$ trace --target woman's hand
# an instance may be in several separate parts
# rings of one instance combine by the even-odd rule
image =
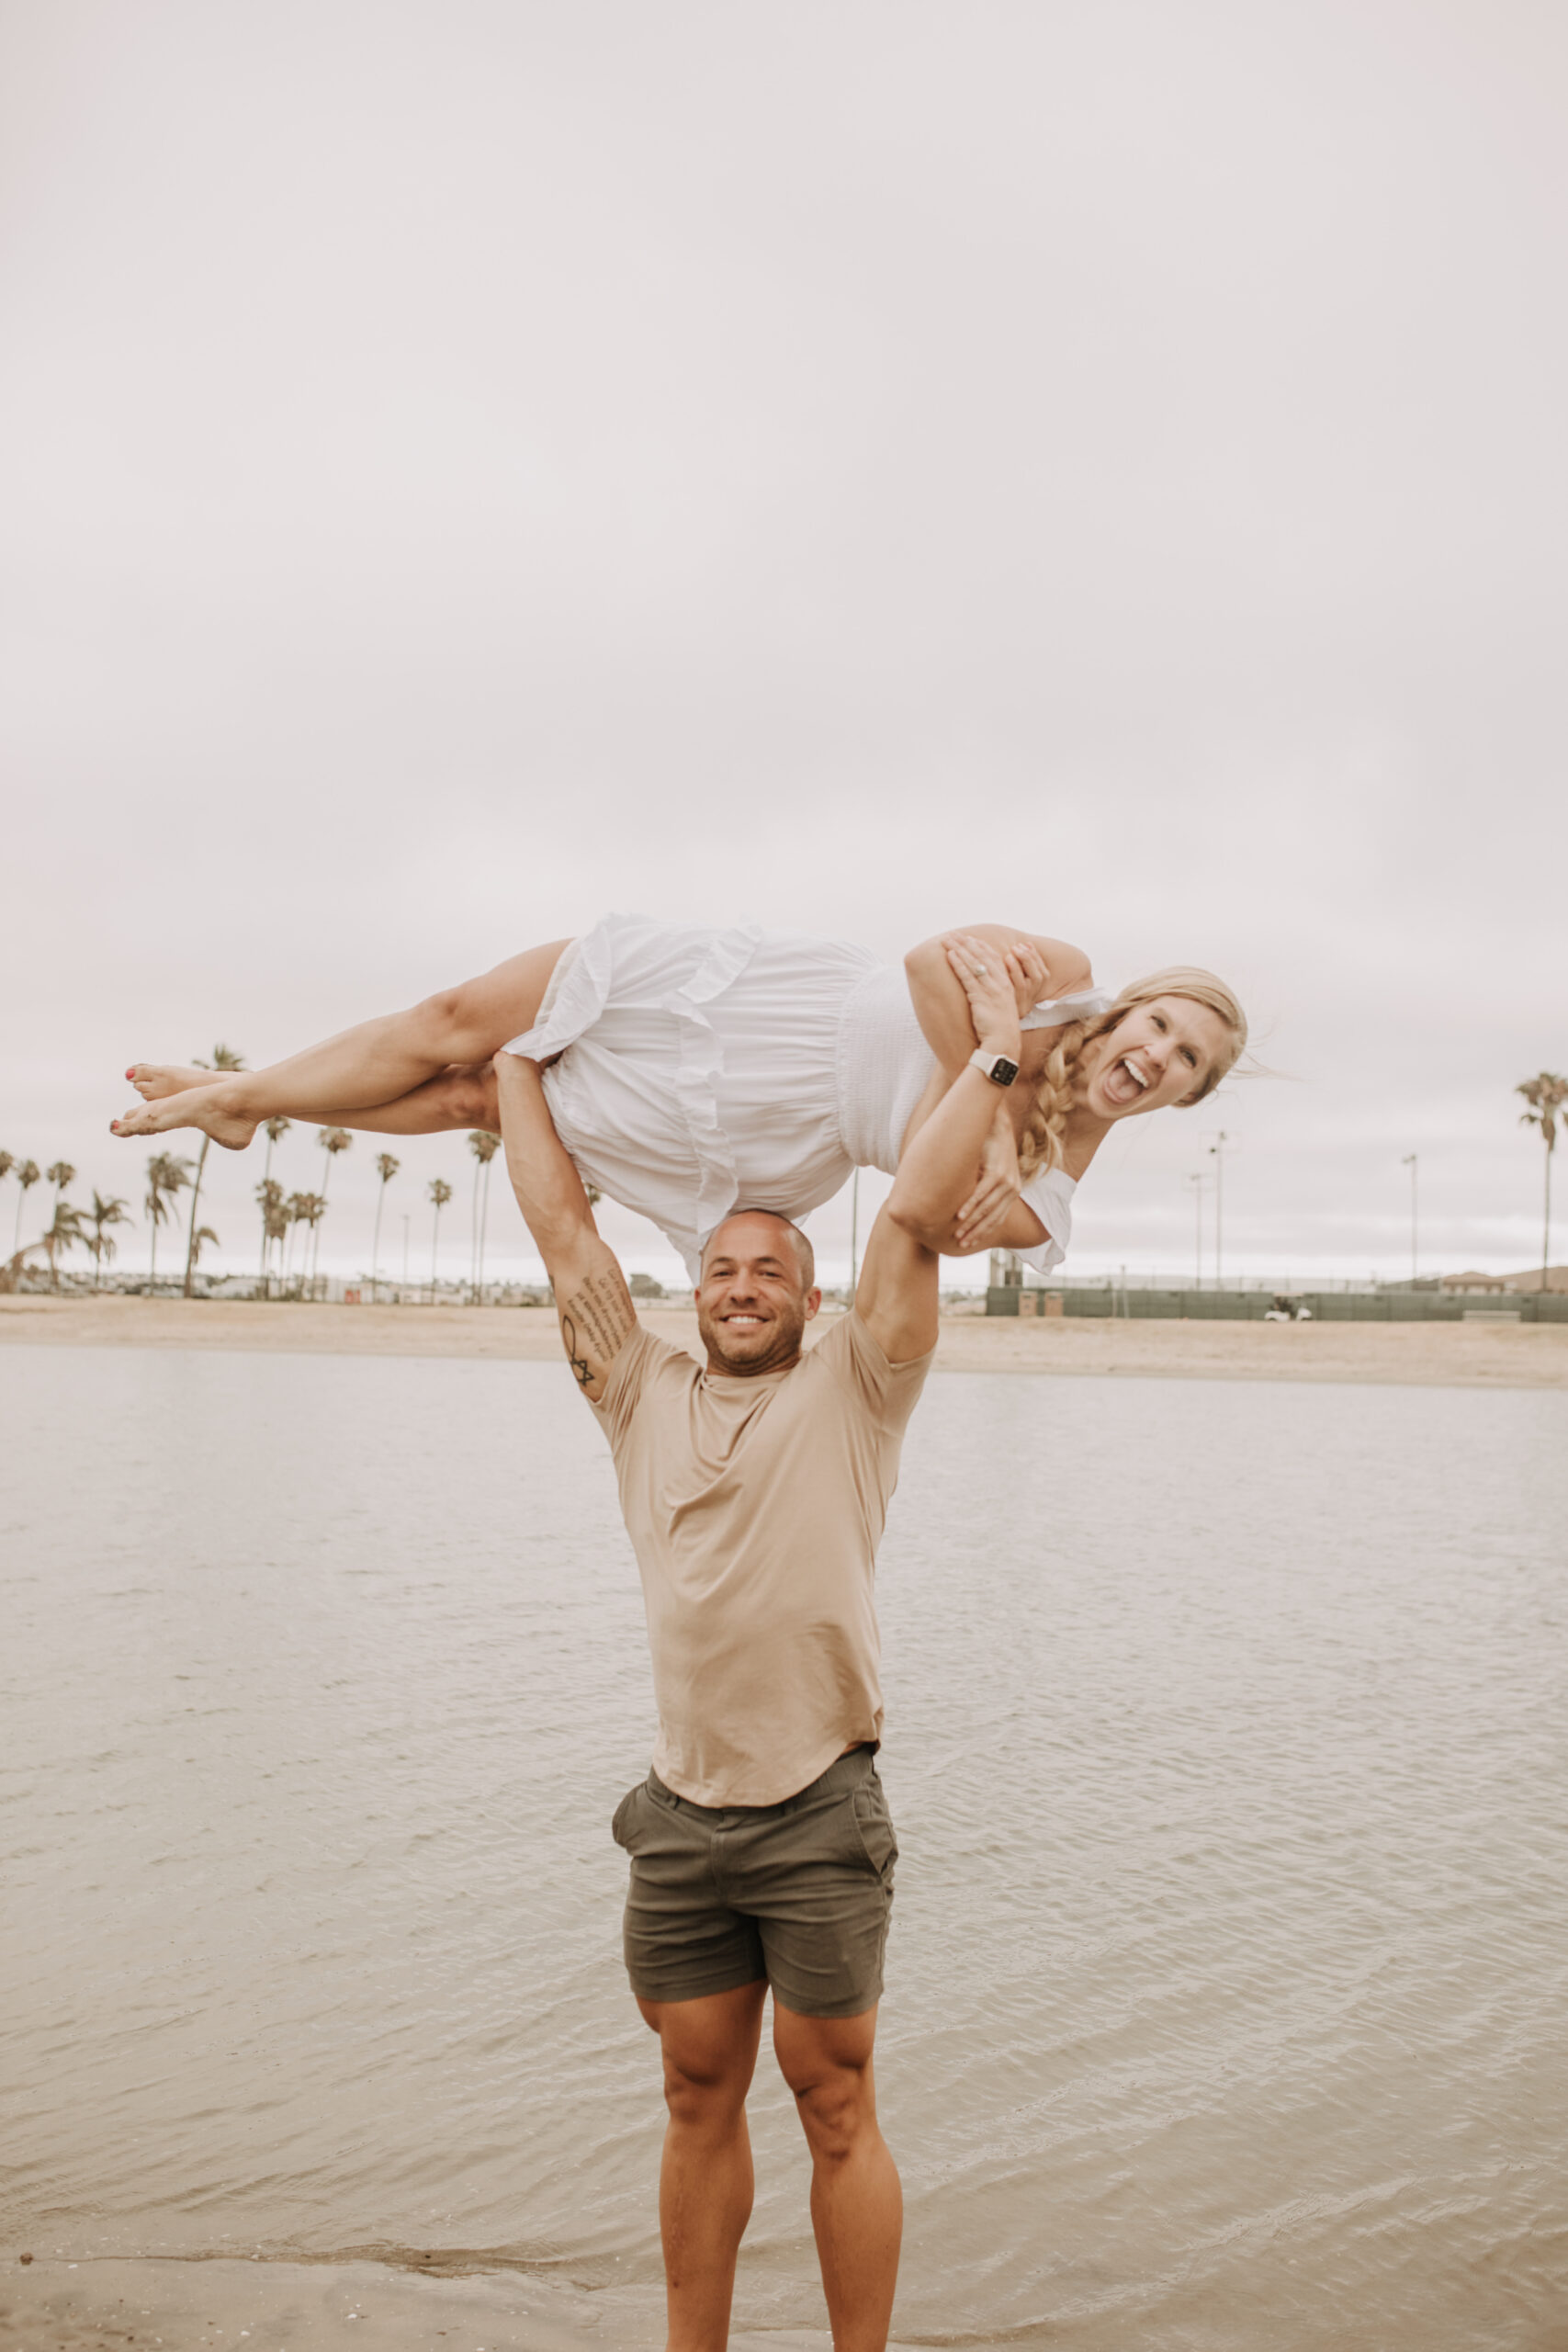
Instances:
[[[1016,1008],[1021,1021],[1050,992],[1050,981],[1047,967],[1038,949],[1028,940],[1019,939],[1010,951],[1015,986]]]
[[[975,1190],[959,1208],[954,1223],[954,1239],[960,1254],[968,1254],[989,1246],[998,1235],[1021,1188],[1018,1152],[1010,1117],[1004,1103],[998,1104],[996,1116],[982,1152],[979,1175]]]
[[[964,989],[977,1041],[1016,1058],[1021,1040],[1020,1023],[1022,1012],[1035,1001],[1034,981],[1017,945],[999,951],[968,933],[950,933],[942,939],[949,964]]]

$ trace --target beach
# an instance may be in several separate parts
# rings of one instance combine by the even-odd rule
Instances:
[[[1568,1388],[1568,1325],[1207,1322],[1073,1317],[1037,1320],[954,1314],[943,1315],[936,1363],[943,1371],[1025,1373],[1048,1376],[1341,1382],[1497,1388]],[[378,1306],[107,1295],[85,1297],[0,1296],[0,1343],[547,1362],[556,1358],[561,1343],[549,1309]],[[697,1351],[695,1314],[656,1307],[642,1309],[643,1319],[659,1336]]]

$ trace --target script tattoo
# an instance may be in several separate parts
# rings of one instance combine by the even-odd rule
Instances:
[[[559,1310],[559,1321],[569,1363],[579,1384],[585,1391],[612,1361],[636,1326],[636,1313],[619,1273],[591,1276]]]

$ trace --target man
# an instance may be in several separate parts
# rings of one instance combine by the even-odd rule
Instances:
[[[872,2061],[897,1847],[874,1759],[883,1727],[872,1575],[906,1428],[937,1340],[939,1252],[966,1196],[1020,1044],[1017,1016],[998,1010],[976,1056],[919,1127],[871,1235],[852,1310],[807,1354],[801,1342],[821,1303],[806,1236],[766,1207],[738,1209],[707,1239],[696,1299],[706,1367],[640,1327],[618,1261],[598,1234],[582,1185],[551,1124],[536,1064],[497,1055],[500,1118],[513,1188],[554,1285],[566,1355],[612,1446],[625,1516],[644,1583],[660,1726],[652,1773],[617,1808],[613,1832],[631,1858],[624,1946],[635,1998],[661,2045],[669,2120],[660,2188],[671,2352],[724,2352],[738,2250],[752,2203],[752,2168],[745,2110],[770,1986],[775,2054],[796,2101],[813,2159],[812,2215],[836,2352],[883,2352],[891,2312],[902,2225],[899,2177],[877,2125]]]

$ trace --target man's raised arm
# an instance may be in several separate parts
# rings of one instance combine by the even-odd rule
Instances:
[[[934,1347],[938,1334],[940,1255],[958,1211],[975,1187],[976,1163],[996,1113],[999,1088],[974,1064],[965,1064],[902,1154],[891,1194],[874,1225],[856,1293],[856,1308],[892,1363],[908,1362]],[[982,943],[964,943],[948,949],[956,969],[963,966],[983,1053],[1016,1065],[1021,1046],[1020,1019],[1007,958]]]
[[[591,1401],[599,1402],[611,1364],[637,1327],[636,1311],[619,1263],[597,1232],[582,1181],[554,1129],[536,1063],[502,1052],[495,1056],[499,1113],[509,1177],[554,1289],[563,1344],[575,1378]]]

